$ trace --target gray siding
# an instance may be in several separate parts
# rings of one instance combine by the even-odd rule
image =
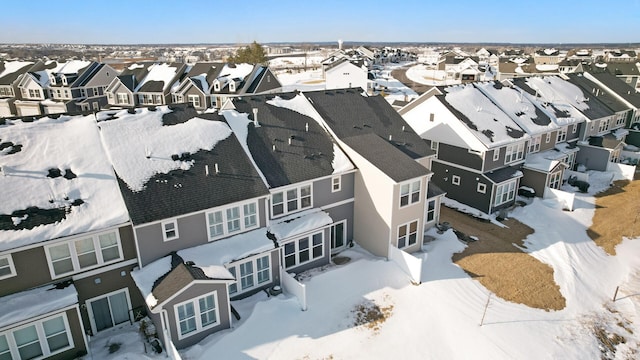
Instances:
[[[178,218],[177,219],[179,239],[164,242],[162,231],[162,223],[158,222],[150,225],[141,225],[135,228],[136,236],[140,253],[139,255],[143,266],[147,265],[151,262],[167,255],[171,252],[205,244],[209,242],[207,225],[206,220],[206,211]],[[259,199],[258,202],[259,227],[263,227],[266,223],[264,211],[264,199]]]
[[[584,123],[579,123],[577,126],[577,130],[574,134],[573,129],[573,125],[569,125],[567,132],[567,140],[565,141],[570,141],[579,139],[580,135],[581,129],[584,125]]]
[[[482,174],[469,171],[443,164],[436,160],[432,162],[432,170],[434,173],[431,180],[440,188],[447,193],[447,197],[487,213],[490,213],[491,198],[493,183],[486,179]],[[485,194],[477,192],[477,184],[480,182],[486,184],[486,190]],[[460,185],[452,185],[452,175],[456,175],[460,177]]]
[[[520,182],[520,186],[526,186],[532,188],[535,192],[536,197],[542,197],[544,193],[544,189],[546,186],[547,178],[547,174],[537,171],[525,168],[523,168],[522,171],[524,176],[522,177]]]
[[[468,149],[454,146],[443,143],[440,142],[438,152],[438,159],[460,165],[471,169],[482,170],[483,162],[482,156],[478,154],[469,152]],[[488,163],[492,160],[490,158],[486,160]],[[491,152],[487,153],[492,156]]]
[[[634,130],[629,130],[629,134],[626,136],[625,143],[639,147],[640,147],[640,131]]]
[[[332,178],[326,178],[313,182],[313,205],[318,208],[333,204],[334,203],[353,198],[354,196],[354,177],[355,171],[347,174],[341,175],[341,190],[336,192],[331,192]]]
[[[541,135],[540,150],[541,152],[546,150],[553,149],[556,143],[558,131],[551,131],[550,134],[550,138],[548,143],[546,140],[546,133]]]
[[[586,145],[578,145],[580,149],[576,155],[576,164],[581,164],[586,166],[590,170],[602,171],[606,171],[607,167],[609,161],[610,153],[607,149],[603,148]]]
[[[188,101],[188,95],[197,95],[200,99],[200,105],[199,107],[195,107],[195,109],[199,110],[203,110],[207,108],[209,105],[207,99],[207,97],[203,95],[202,91],[199,90],[195,85],[191,85],[188,90],[184,93],[184,102],[187,103]]]
[[[47,358],[51,360],[60,360],[73,359],[79,356],[87,354],[87,350],[85,346],[84,337],[84,332],[78,318],[77,308],[72,308],[74,309],[67,310],[66,313],[68,319],[72,337],[73,338],[74,348],[68,350],[61,353]]]
[[[97,73],[93,75],[91,79],[86,83],[85,88],[94,88],[99,86],[104,87],[108,86],[111,82],[118,74],[115,70],[108,65],[104,65]]]
[[[323,230],[324,241],[323,256],[313,261],[294,267],[287,269],[287,272],[294,273],[298,273],[321,266],[329,263],[331,255],[330,242],[330,230],[331,229],[327,228]],[[281,256],[283,256],[284,246],[282,245],[280,246],[281,252]],[[295,239],[305,238],[304,236],[300,236]]]
[[[86,304],[86,300],[94,298],[115,291],[120,290],[124,288],[128,288],[131,304],[131,310],[144,306],[144,300],[130,275],[131,271],[138,265],[134,264],[116,269],[83,279],[75,280],[74,283],[78,292],[78,300],[80,304]],[[86,329],[91,329],[87,306],[81,309],[82,320]],[[124,277],[122,274],[124,271]]]
[[[347,243],[353,240],[353,234],[354,212],[354,202],[348,203],[325,210],[330,216],[333,220],[335,224],[343,220],[346,220],[346,243]],[[329,243],[330,246],[330,240]]]
[[[198,283],[190,286],[180,294],[162,307],[167,310],[172,340],[177,349],[181,349],[196,344],[207,336],[215,332],[225,329],[230,328],[231,324],[230,315],[228,309],[229,303],[226,284],[214,283],[208,283],[204,284]],[[217,291],[217,295],[219,319],[220,324],[214,327],[185,338],[178,340],[178,327],[176,322],[175,305],[198,297],[213,291]]]

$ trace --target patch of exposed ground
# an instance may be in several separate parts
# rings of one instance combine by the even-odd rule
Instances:
[[[370,330],[375,334],[378,333],[383,323],[392,315],[394,306],[390,301],[389,297],[386,294],[381,304],[379,304],[372,300],[367,300],[355,306],[352,312],[354,316],[353,326],[362,326]]]
[[[640,198],[640,180],[630,181],[621,180],[615,182],[610,188],[596,195],[596,210],[593,219],[592,225],[587,231],[588,235],[596,244],[604,249],[609,255],[616,255],[616,246],[622,242],[623,237],[628,237],[630,238],[640,236]]]
[[[633,333],[630,322],[626,319],[617,311],[606,305],[604,314],[599,315],[587,320],[587,326],[589,326],[593,335],[597,340],[601,355],[601,360],[626,359],[638,359],[638,343],[628,339]]]
[[[507,219],[502,223],[507,226],[503,228],[488,221],[479,219],[443,206],[441,210],[441,221],[446,221],[458,232],[470,237],[477,238],[478,241],[470,242],[464,251],[453,255],[453,261],[472,277],[477,280],[486,288],[501,298],[511,302],[520,303],[535,308],[550,310],[560,310],[566,306],[566,302],[553,278],[553,268],[521,250],[525,238],[534,232],[532,228],[512,218]]]

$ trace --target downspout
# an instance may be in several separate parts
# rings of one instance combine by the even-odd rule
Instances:
[[[171,347],[167,345],[171,343],[170,335],[170,331],[168,325],[169,324],[168,313],[166,309],[162,309],[161,311],[161,315],[162,335],[164,343],[165,353],[165,357],[170,357],[168,349]]]

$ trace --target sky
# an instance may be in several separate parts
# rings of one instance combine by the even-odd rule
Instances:
[[[470,0],[445,1],[427,0],[386,1],[340,0],[305,1],[297,0],[262,1],[160,0],[121,0],[99,1],[75,0],[3,0],[0,4],[0,23],[4,25],[0,37],[0,43],[138,44],[185,44],[212,43],[245,44],[254,41],[261,43],[296,42],[332,42],[341,39],[347,42],[461,42],[536,43],[640,43],[640,0],[585,0],[578,2],[551,0],[524,1]]]

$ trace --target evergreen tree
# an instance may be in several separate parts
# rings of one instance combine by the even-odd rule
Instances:
[[[244,48],[239,48],[234,56],[229,57],[228,62],[235,63],[263,64],[267,62],[265,52],[262,46],[255,41]]]

